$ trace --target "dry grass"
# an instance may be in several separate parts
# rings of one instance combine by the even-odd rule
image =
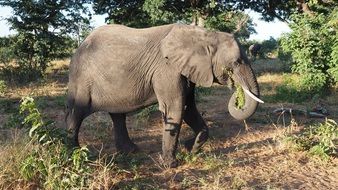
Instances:
[[[178,156],[181,164],[177,169],[169,169],[162,166],[160,157],[162,124],[158,112],[152,113],[147,122],[138,122],[139,118],[134,115],[130,115],[127,121],[128,129],[133,140],[140,147],[141,153],[124,156],[116,155],[110,117],[104,113],[96,113],[85,120],[80,132],[81,145],[88,145],[94,159],[92,163],[97,169],[92,173],[93,179],[89,184],[89,189],[336,189],[338,183],[337,158],[332,158],[328,163],[322,163],[303,152],[294,150],[285,140],[286,134],[295,133],[301,129],[305,123],[322,121],[322,119],[312,119],[301,116],[295,116],[282,122],[282,118],[290,118],[289,115],[276,116],[271,115],[271,111],[282,106],[291,106],[304,109],[308,106],[308,102],[300,104],[282,103],[267,103],[260,106],[254,116],[247,121],[250,131],[246,131],[243,122],[232,119],[227,112],[226,108],[230,93],[225,88],[216,86],[202,96],[198,104],[199,109],[210,128],[210,139],[203,149],[203,153],[196,155],[189,154],[183,148],[182,142],[193,134],[186,124],[183,125],[180,137],[180,143]],[[39,107],[44,115],[56,121],[58,127],[63,127],[64,108],[60,103],[63,99],[66,89],[68,59],[64,61],[55,62],[53,69],[48,70],[49,74],[46,82],[33,84],[26,87],[9,87],[4,99],[13,101],[11,108],[17,106],[20,97],[33,94],[38,100]],[[21,180],[17,170],[21,158],[27,149],[21,138],[22,134],[14,136],[8,134],[16,134],[10,129],[1,129],[2,137],[7,136],[6,140],[0,141],[0,161],[0,187],[4,189],[35,189],[32,185]],[[282,74],[277,73],[282,67],[277,68],[268,64],[272,63],[254,63],[266,65],[253,68],[260,70],[258,79],[263,97],[275,93],[275,89],[283,82]],[[331,114],[330,116],[337,121],[338,93],[336,89],[333,94],[322,100]],[[0,122],[4,123],[9,114],[7,110],[0,109]],[[114,157],[112,167],[107,167],[107,162]]]

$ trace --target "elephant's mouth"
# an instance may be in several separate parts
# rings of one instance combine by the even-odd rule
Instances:
[[[223,72],[219,72],[218,75],[215,73],[214,74],[215,78],[214,76],[214,81],[212,82],[217,83],[223,85],[227,85],[231,90],[234,86],[234,81],[232,77],[233,73],[233,70],[229,68],[223,67],[222,67],[221,71]]]

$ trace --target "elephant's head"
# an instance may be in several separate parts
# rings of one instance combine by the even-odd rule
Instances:
[[[259,99],[259,89],[257,81],[249,62],[248,58],[242,50],[237,40],[231,34],[220,32],[212,32],[198,27],[182,25],[175,25],[169,33],[161,42],[161,51],[164,57],[168,59],[168,64],[172,65],[184,76],[190,81],[200,86],[209,87],[215,82],[224,85],[228,84],[230,82],[234,82],[240,85],[245,93],[245,103],[241,108],[237,108],[236,103],[236,93],[233,94],[229,101],[228,108],[230,113],[235,119],[242,120],[251,116],[255,111],[259,102],[263,103],[263,101]]]

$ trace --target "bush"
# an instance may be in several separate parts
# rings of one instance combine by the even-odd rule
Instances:
[[[56,128],[51,121],[45,122],[41,114],[37,108],[33,98],[27,97],[22,99],[20,107],[21,122],[25,128],[29,131],[30,140],[24,144],[25,151],[16,152],[16,155],[9,155],[8,159],[4,159],[0,164],[0,189],[16,189],[15,187],[21,183],[28,184],[31,190],[32,184],[38,189],[97,189],[94,184],[94,180],[100,181],[100,172],[111,172],[113,168],[113,162],[103,164],[95,162],[89,160],[89,150],[85,147],[72,149],[68,144],[66,129]],[[7,164],[11,168],[6,171]],[[13,149],[18,146],[16,141]],[[20,125],[20,121],[17,125],[11,125],[13,127]],[[99,182],[95,182],[97,186]],[[99,185],[100,189],[103,186]],[[98,175],[91,175],[95,173]]]
[[[338,55],[337,40],[337,28],[331,24],[330,20],[334,18],[332,15],[334,15],[338,12],[338,8],[335,8],[330,15],[320,14],[315,14],[311,15],[307,14],[296,14],[291,17],[292,21],[290,25],[292,32],[284,36],[281,40],[282,48],[287,52],[291,53],[294,62],[292,66],[292,71],[301,74],[301,78],[300,82],[302,88],[310,92],[317,93],[321,92],[322,90],[334,85],[334,81],[337,81],[337,71],[338,63],[337,59]]]
[[[0,69],[0,73],[2,78],[8,81],[18,83],[26,83],[31,81],[35,81],[42,78],[44,76],[46,69],[49,65],[50,61],[54,59],[62,59],[70,56],[72,53],[76,45],[75,41],[69,37],[66,36],[57,38],[55,37],[49,39],[49,36],[43,36],[37,39],[33,35],[29,34],[21,34],[21,33],[15,36],[7,37],[0,38],[0,42],[3,46],[0,47],[0,63],[3,65]]]
[[[0,64],[4,64],[5,65],[9,63],[13,60],[14,56],[14,53],[12,45],[13,43],[14,38],[12,37],[0,37]]]
[[[283,50],[283,48],[281,46],[281,42],[280,40],[278,41],[279,45],[277,49],[277,56],[279,59],[287,64],[290,64],[292,61],[292,56],[290,52],[288,50],[287,52]]]
[[[337,157],[338,135],[338,126],[335,121],[330,119],[326,119],[325,123],[320,123],[315,125],[311,125],[304,128],[301,133],[292,137],[292,140],[300,149],[308,151],[311,155],[315,155],[325,160],[326,160],[331,156]]]

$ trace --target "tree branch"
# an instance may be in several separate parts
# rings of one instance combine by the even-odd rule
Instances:
[[[240,31],[247,22],[249,18],[249,16],[248,15],[244,15],[243,18],[244,19],[242,19],[237,23],[235,31],[234,30],[233,34],[239,33],[237,32],[241,32]]]
[[[297,1],[298,11],[301,12],[308,14],[312,16],[315,14],[311,11],[311,10],[307,3],[306,4],[305,0],[295,0]]]

